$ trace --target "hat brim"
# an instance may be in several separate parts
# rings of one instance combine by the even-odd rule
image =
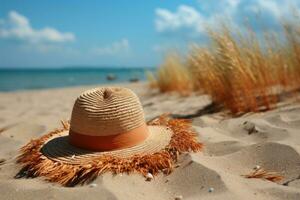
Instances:
[[[179,153],[188,152],[199,152],[202,148],[202,143],[197,142],[197,133],[191,128],[191,124],[190,120],[170,119],[167,115],[163,115],[147,123],[150,127],[151,135],[145,142],[134,147],[110,152],[92,152],[83,150],[69,145],[67,141],[67,134],[69,130],[69,123],[63,122],[63,128],[55,130],[34,140],[31,140],[28,144],[21,148],[21,153],[18,157],[17,162],[23,164],[23,166],[15,178],[44,176],[47,181],[59,183],[64,186],[74,186],[78,184],[83,184],[91,181],[103,173],[110,172],[114,174],[136,172],[143,174],[145,176],[149,173],[156,175],[160,172],[167,174],[171,173],[173,169],[173,164],[177,161]]]
[[[159,151],[165,148],[169,143],[171,139],[172,134],[172,130],[165,126],[148,126],[149,132],[150,133],[146,140],[139,144],[135,146],[127,148],[117,150],[109,151],[91,151],[79,148],[74,146],[69,143],[69,130],[64,130],[59,132],[48,139],[45,143],[41,149],[42,154],[48,158],[52,160],[72,164],[79,164],[86,163],[93,159],[101,159],[102,156],[112,156],[124,158],[129,157],[136,155],[142,155],[151,154]]]

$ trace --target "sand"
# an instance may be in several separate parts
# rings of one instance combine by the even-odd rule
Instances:
[[[109,173],[99,177],[92,184],[73,188],[67,188],[45,181],[41,178],[25,179],[15,179],[14,176],[21,167],[14,162],[19,148],[30,140],[60,126],[60,119],[69,119],[75,98],[83,91],[94,86],[81,87],[4,93],[0,93],[0,199],[20,199],[24,200],[39,199],[108,199],[133,200],[146,199],[165,200],[178,198],[187,199],[286,199],[300,200],[300,104],[295,104],[283,106],[272,111],[254,114],[249,114],[236,118],[231,118],[221,113],[208,114],[193,118],[193,125],[199,134],[198,139],[204,143],[205,147],[204,152],[182,155],[174,172],[168,176],[160,175],[150,182],[140,175],[136,174],[126,175],[127,174],[113,176]],[[124,85],[134,90],[139,95],[145,110],[146,118],[150,119],[166,112],[178,115],[192,115],[211,103],[207,96],[201,96],[193,95],[189,97],[183,97],[173,94],[158,95],[156,91],[147,90],[144,83]],[[240,175],[249,174],[257,164],[265,169],[275,171],[284,176],[283,180],[278,183],[257,179],[247,179]]]

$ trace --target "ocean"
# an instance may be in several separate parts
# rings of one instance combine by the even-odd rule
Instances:
[[[147,80],[145,75],[147,71],[154,71],[154,68],[110,68],[71,68],[49,69],[0,69],[0,91],[4,92],[11,91],[24,90],[37,89],[54,88],[75,86],[111,83],[129,82],[137,79],[140,81]],[[112,80],[108,80],[108,75]]]

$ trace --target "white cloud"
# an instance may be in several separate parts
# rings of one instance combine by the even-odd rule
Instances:
[[[184,5],[180,5],[177,10],[177,11],[173,13],[170,11],[166,9],[158,8],[155,10],[156,16],[155,24],[157,32],[161,32],[176,31],[184,28],[188,28],[193,29],[197,32],[202,32],[203,28],[202,29],[202,25],[204,21],[203,16],[194,8],[190,6]]]
[[[101,47],[97,47],[93,49],[93,52],[98,55],[113,55],[121,53],[128,52],[130,48],[130,45],[128,39],[122,39],[122,40],[114,42],[112,44],[105,46]]]
[[[10,11],[7,19],[1,19],[0,22],[0,38],[15,39],[31,43],[57,43],[73,41],[75,40],[75,37],[73,33],[66,32],[64,33],[50,27],[46,27],[42,29],[34,29],[31,25],[29,19],[15,11]]]
[[[187,36],[194,35],[198,35],[204,32],[206,25],[208,25],[213,28],[220,18],[232,19],[232,26],[238,27],[246,17],[253,16],[260,11],[261,18],[258,20],[266,20],[266,24],[271,23],[278,22],[278,18],[282,16],[287,16],[290,12],[292,7],[296,10],[300,11],[300,2],[296,0],[287,0],[283,5],[282,1],[276,0],[255,0],[251,1],[243,0],[222,0],[224,1],[214,0],[208,1],[202,0],[198,0],[199,7],[194,7],[186,5],[181,5],[174,11],[162,8],[157,8],[155,11],[155,27],[157,32],[162,33],[166,32],[169,33],[177,33],[181,31],[186,31]]]
[[[214,13],[210,15],[205,15],[195,8],[187,5],[182,5],[178,6],[177,11],[173,12],[169,10],[161,8],[157,8],[155,11],[156,16],[155,23],[155,27],[157,32],[174,32],[184,30],[190,30],[196,33],[204,33],[206,25],[214,24],[219,15],[225,15],[229,16],[233,15],[240,3],[240,0],[225,0],[221,2],[222,6],[219,7],[226,7],[226,9],[221,9],[221,11]],[[199,2],[206,12],[209,12],[209,5],[205,2],[199,1]],[[216,3],[220,1],[214,2],[213,1],[210,3]],[[188,35],[193,35],[192,33]]]

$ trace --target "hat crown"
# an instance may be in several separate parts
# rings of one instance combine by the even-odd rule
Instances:
[[[142,106],[138,98],[130,89],[118,87],[105,87],[101,88],[97,88],[86,91],[79,96],[76,100],[73,108],[70,125],[70,129],[75,132],[83,135],[98,136],[107,136],[125,133],[134,129],[144,124],[145,122]]]

